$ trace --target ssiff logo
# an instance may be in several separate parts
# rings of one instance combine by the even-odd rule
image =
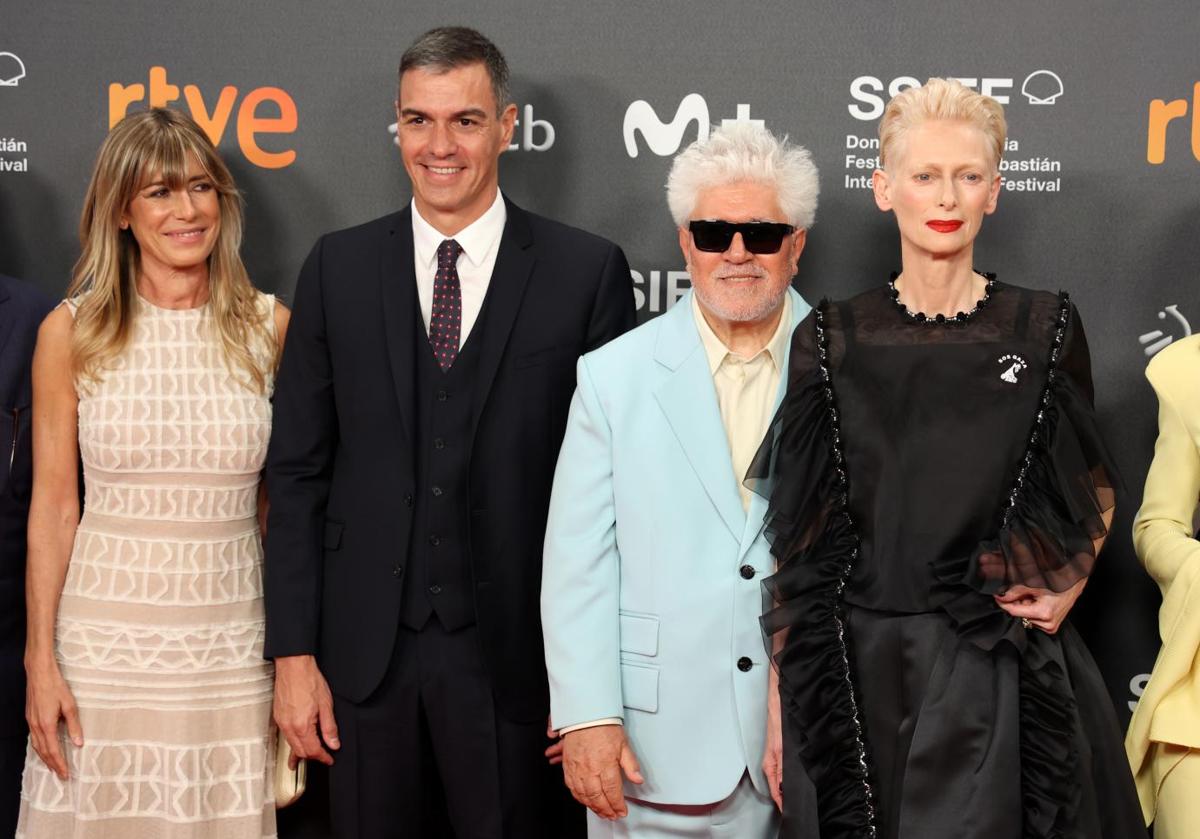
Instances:
[[[1030,74],[1022,84],[1021,92],[1031,105],[1053,105],[1064,92],[1063,82],[1057,74],[1049,70],[1037,70]]]
[[[1148,163],[1158,165],[1165,161],[1166,153],[1167,129],[1172,121],[1186,117],[1189,109],[1189,102],[1185,99],[1176,99],[1169,102],[1162,99],[1151,100],[1148,113],[1146,158]],[[1192,92],[1190,138],[1193,157],[1200,162],[1200,82],[1195,82]]]
[[[1143,347],[1144,354],[1148,358],[1153,356],[1176,340],[1176,335],[1167,334],[1162,330],[1153,330],[1139,336],[1139,342]],[[1165,307],[1157,313],[1158,319],[1165,321],[1169,314],[1181,328],[1183,334],[1177,337],[1183,338],[1190,336],[1192,332],[1189,321],[1179,310],[1176,303]]]
[[[665,311],[677,302],[691,287],[691,278],[686,270],[671,270],[667,271],[651,270],[644,273],[631,269],[636,310],[657,314]]]
[[[650,151],[659,156],[669,156],[674,154],[683,146],[688,127],[695,122],[698,141],[707,140],[710,130],[710,112],[705,98],[699,93],[689,93],[683,98],[670,122],[663,122],[647,100],[636,100],[627,107],[623,123],[623,137],[628,156],[632,158],[638,157],[637,135],[640,134]],[[750,104],[737,103],[735,118],[722,120],[722,126],[738,123],[747,123],[762,126],[765,121],[750,118]]]
[[[850,85],[850,96],[856,102],[848,105],[850,115],[859,120],[868,121],[881,117],[886,106],[885,91],[889,100],[906,89],[921,86],[920,80],[913,76],[898,76],[886,83],[879,77],[866,75],[855,78]],[[1040,69],[1029,73],[1021,83],[1020,92],[1031,105],[1054,105],[1064,92],[1064,86],[1061,77],[1052,70]],[[1016,86],[1014,77],[951,77],[968,87],[979,90],[983,95],[991,97],[1001,104],[1009,104],[1010,98],[1007,92]]]
[[[0,87],[13,87],[18,86],[20,82],[26,75],[26,68],[22,60],[15,53],[4,51],[0,53]]]
[[[296,152],[292,149],[275,152],[266,151],[257,143],[260,134],[290,134],[296,130],[298,122],[296,104],[287,92],[277,87],[259,87],[247,92],[238,108],[235,120],[238,145],[248,162],[263,168],[276,169],[290,166],[296,160]],[[150,107],[163,107],[180,99],[180,87],[168,82],[167,70],[159,65],[149,69],[148,96],[146,85],[113,83],[109,85],[109,129],[115,126],[126,114],[130,105],[147,100]],[[230,84],[222,88],[215,103],[210,106],[197,86],[189,84],[182,87],[183,98],[193,118],[215,145],[219,145],[232,116],[239,90]],[[273,105],[278,115],[268,116],[261,113],[261,106]]]

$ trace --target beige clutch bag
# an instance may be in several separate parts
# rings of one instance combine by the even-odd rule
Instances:
[[[286,807],[296,802],[304,792],[306,785],[306,760],[300,758],[294,771],[289,768],[289,760],[293,751],[282,733],[276,732],[277,741],[274,784],[275,805],[277,809]]]

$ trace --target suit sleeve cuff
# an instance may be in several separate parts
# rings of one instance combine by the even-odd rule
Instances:
[[[615,717],[609,717],[587,722],[580,723],[564,727],[559,730],[560,737],[573,731],[606,725],[623,725],[623,718]]]

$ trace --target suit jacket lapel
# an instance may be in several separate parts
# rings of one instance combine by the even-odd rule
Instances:
[[[739,565],[755,541],[764,529],[768,500],[756,492],[752,492],[746,520],[746,524],[739,551]],[[791,300],[791,333],[799,324],[806,316],[811,309],[794,289],[789,288],[788,293]],[[786,393],[790,358],[791,341],[789,339],[785,353],[780,379],[771,412],[772,419]],[[766,572],[770,569],[758,569]]]
[[[719,411],[714,384],[693,318],[690,295],[680,299],[664,316],[656,350],[656,361],[672,370],[673,374],[656,390],[656,398],[701,484],[734,538],[740,540],[745,528],[745,516],[730,464],[731,454]]]
[[[418,336],[411,207],[393,216],[394,222],[380,247],[379,275],[381,304],[388,357],[402,421],[402,432],[411,440],[415,429],[414,410],[415,348]]]
[[[486,315],[482,321],[480,356],[473,401],[472,440],[481,417],[523,299],[524,292],[536,260],[531,247],[533,243],[532,233],[526,213],[505,198],[507,218],[485,300]]]

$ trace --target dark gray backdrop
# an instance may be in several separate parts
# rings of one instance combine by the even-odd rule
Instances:
[[[854,167],[876,151],[849,147],[875,135],[875,119],[894,80],[949,74],[1007,98],[1011,140],[1012,182],[979,239],[977,265],[1013,283],[1072,291],[1090,335],[1100,408],[1129,490],[1101,564],[1075,614],[1102,668],[1124,721],[1156,656],[1157,591],[1135,562],[1128,533],[1153,448],[1156,402],[1141,373],[1150,354],[1200,324],[1200,298],[1193,284],[1200,259],[1200,66],[1196,62],[1200,9],[1187,0],[1148,4],[1086,2],[977,4],[846,2],[837,4],[753,3],[562,3],[363,2],[332,4],[304,0],[183,4],[6,0],[0,22],[1,78],[25,76],[0,88],[0,269],[61,295],[77,252],[75,225],[94,154],[109,125],[110,85],[148,84],[152,66],[163,67],[172,86],[196,88],[210,113],[226,85],[238,89],[221,145],[249,206],[245,258],[258,285],[289,298],[301,260],[318,234],[390,212],[408,200],[405,177],[389,133],[398,56],[412,38],[433,25],[464,22],[489,34],[509,57],[520,114],[517,149],[502,160],[502,187],[521,205],[601,234],[621,244],[629,255],[641,318],[659,314],[687,285],[662,189],[672,153],[707,124],[738,118],[757,119],[811,148],[821,169],[822,199],[796,285],[809,298],[847,295],[882,281],[898,261],[893,221],[877,211],[862,184],[871,169]],[[283,89],[296,106],[296,131],[257,136],[266,152],[296,151],[292,165],[268,170],[248,161],[237,140],[238,111],[248,93],[263,86]],[[1163,127],[1151,125],[1151,102],[1181,100],[1186,113]],[[1147,160],[1155,144],[1163,146],[1163,163]],[[260,118],[279,114],[268,102],[257,107]]]

